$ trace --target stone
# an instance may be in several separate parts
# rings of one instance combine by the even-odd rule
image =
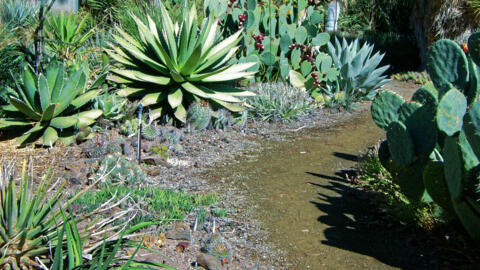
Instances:
[[[180,240],[191,241],[191,237],[190,232],[182,232],[174,231],[170,231],[166,233],[166,238],[172,240]]]
[[[161,157],[157,156],[145,156],[147,157],[142,157],[142,162],[146,164],[156,166],[160,165],[165,164],[165,162]]]
[[[198,265],[210,270],[218,270],[222,269],[220,262],[218,259],[210,255],[203,253],[198,256],[197,257],[197,261]]]

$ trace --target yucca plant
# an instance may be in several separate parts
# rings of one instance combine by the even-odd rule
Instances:
[[[54,52],[61,58],[71,60],[75,59],[78,50],[94,33],[93,29],[86,30],[87,25],[86,24],[88,16],[84,16],[81,20],[78,14],[72,13],[68,14],[62,13],[54,13],[48,16],[45,26],[47,41],[47,47]]]
[[[106,77],[102,74],[87,88],[88,69],[86,63],[77,67],[65,68],[62,63],[54,61],[47,66],[46,73],[36,77],[33,69],[29,66],[25,67],[22,78],[16,82],[16,90],[10,89],[9,105],[2,107],[9,118],[0,119],[0,129],[6,129],[18,127],[31,128],[19,138],[19,144],[22,145],[40,138],[44,146],[51,146],[59,139],[66,144],[74,142],[74,135],[71,129],[76,129],[93,124],[98,117],[102,115],[102,110],[81,110],[83,106],[92,100],[99,92],[98,87]]]
[[[74,216],[65,212],[73,202],[86,192],[89,188],[83,190],[66,202],[62,203],[65,181],[55,181],[51,170],[44,174],[37,188],[33,187],[33,181],[27,172],[27,162],[24,160],[22,173],[18,185],[14,176],[13,166],[3,166],[0,170],[0,269],[49,269],[53,270],[74,269],[108,269],[112,266],[124,266],[120,269],[147,269],[152,266],[174,269],[163,264],[143,262],[136,262],[133,257],[137,252],[123,260],[118,253],[120,248],[135,246],[143,247],[128,240],[130,234],[148,226],[155,225],[155,222],[143,222],[120,232],[115,232],[120,226],[111,227],[104,229],[114,221],[100,220],[84,225],[80,231],[76,224],[84,222],[94,214],[110,211],[112,207],[116,207],[119,203],[98,208],[92,212],[85,215]],[[111,236],[102,240],[94,240],[91,236],[95,234],[103,234],[107,231],[112,231]],[[116,220],[109,216],[108,220]],[[91,257],[90,261],[84,257]]]
[[[56,245],[59,240],[62,244],[64,239],[59,237],[59,228],[62,227],[62,210],[69,206],[73,200],[61,205],[60,201],[63,195],[63,188],[65,183],[54,182],[54,177],[50,170],[44,176],[35,192],[33,188],[33,182],[27,173],[27,162],[24,161],[19,187],[17,185],[11,168],[3,167],[0,172],[0,269],[42,269],[41,264],[49,265],[49,257],[51,245]]]
[[[119,35],[114,37],[119,46],[112,45],[112,49],[107,51],[110,56],[123,66],[112,70],[116,75],[113,80],[119,83],[127,84],[128,88],[118,91],[118,95],[142,97],[141,103],[145,106],[151,106],[151,115],[158,116],[173,113],[176,118],[182,122],[186,123],[186,108],[195,101],[205,100],[215,107],[224,107],[231,111],[243,111],[242,100],[237,97],[254,95],[253,93],[239,89],[233,86],[233,82],[238,79],[251,77],[255,72],[247,71],[257,63],[230,64],[229,62],[234,56],[241,38],[242,30],[221,41],[217,35],[217,22],[213,17],[205,18],[198,28],[198,24],[195,5],[185,11],[182,22],[173,23],[165,7],[161,4],[161,22],[157,23],[149,17],[146,25],[136,17],[132,15],[137,25],[140,38],[136,39],[117,27]]]
[[[335,45],[330,42],[328,44],[328,50],[336,67],[340,69],[340,78],[339,83],[341,90],[345,91],[345,99],[353,102],[364,97],[373,98],[375,93],[374,91],[390,81],[384,73],[388,70],[389,66],[378,67],[384,55],[378,52],[372,55],[373,49],[373,45],[366,43],[360,46],[358,38],[349,44],[344,38],[342,43],[335,37]]]

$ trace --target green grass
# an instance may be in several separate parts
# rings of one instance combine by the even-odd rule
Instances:
[[[134,203],[139,204],[146,214],[135,218],[134,223],[145,221],[152,221],[166,219],[176,219],[183,220],[188,213],[199,207],[207,207],[219,201],[219,196],[215,193],[205,194],[188,194],[183,191],[176,191],[154,187],[138,188],[131,188],[123,186],[118,186],[114,187],[106,187],[96,191],[89,191],[75,201],[75,203],[81,205],[84,212],[91,212],[110,199],[116,193],[117,198],[124,198],[128,193],[132,200],[122,205],[123,209]]]
[[[439,209],[432,204],[420,203],[412,203],[402,194],[399,186],[393,182],[392,176],[381,164],[376,154],[369,153],[363,157],[357,165],[358,175],[358,180],[364,189],[372,192],[373,198],[377,203],[379,207],[383,209],[399,222],[412,226],[426,229],[430,229],[439,214],[434,212]]]

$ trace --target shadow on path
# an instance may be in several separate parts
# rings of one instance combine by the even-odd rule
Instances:
[[[404,231],[396,225],[389,228],[380,220],[379,211],[369,203],[366,193],[351,186],[347,180],[341,177],[341,172],[335,176],[331,176],[309,172],[306,173],[328,180],[327,184],[309,183],[319,188],[318,200],[310,202],[326,215],[318,216],[318,221],[329,226],[324,232],[326,239],[321,243],[323,244],[365,255],[372,260],[376,259],[388,265],[405,269],[419,269],[427,266],[431,269],[440,268],[436,259],[428,249],[419,245],[415,247],[409,245],[409,238],[415,236]],[[334,195],[329,196],[324,194],[332,194],[332,190]]]

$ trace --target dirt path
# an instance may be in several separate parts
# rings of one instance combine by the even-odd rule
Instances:
[[[376,226],[371,217],[370,207],[356,190],[352,188],[343,175],[338,175],[337,171],[354,165],[359,152],[374,144],[384,136],[384,131],[375,126],[367,110],[354,118],[325,130],[305,130],[290,135],[286,141],[268,141],[262,143],[263,151],[254,157],[246,158],[226,171],[243,177],[230,176],[234,184],[246,188],[249,201],[248,208],[267,231],[269,235],[267,240],[286,252],[283,258],[272,258],[278,266],[274,269],[381,269],[412,268],[429,264],[429,256],[409,247],[407,243],[408,236],[397,229],[388,229]],[[394,82],[387,86],[403,95],[409,97],[416,88],[411,85]]]

